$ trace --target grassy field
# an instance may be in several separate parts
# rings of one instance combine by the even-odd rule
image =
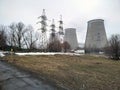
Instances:
[[[12,60],[13,59],[17,60],[13,63],[22,68],[23,68],[27,69],[45,78],[55,84],[69,88],[71,90],[120,90],[120,61],[116,61],[110,60],[100,57],[95,57],[86,55],[80,56],[74,56],[60,55],[57,55],[53,56],[13,56]],[[9,60],[12,58],[10,57],[6,57],[4,58]]]

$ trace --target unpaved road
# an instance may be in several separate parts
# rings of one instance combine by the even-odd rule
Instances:
[[[0,61],[0,90],[57,90],[56,88],[52,86],[42,82],[43,81],[36,79],[38,78],[33,77],[29,74],[16,68],[17,67],[12,66],[7,63]],[[1,87],[2,85],[2,89]]]

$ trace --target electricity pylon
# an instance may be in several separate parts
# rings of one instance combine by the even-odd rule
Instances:
[[[63,26],[62,15],[60,15],[59,28],[59,33],[58,31],[60,42],[63,43],[64,41],[64,37]]]
[[[50,38],[50,42],[54,42],[56,38],[56,34],[55,27],[56,29],[55,25],[54,20],[53,18],[52,23],[50,27],[51,27],[50,31],[51,30]]]
[[[41,28],[38,30],[41,30],[41,48],[44,53],[46,51],[47,43],[47,37],[46,33],[47,29],[46,26],[47,28],[47,18],[45,14],[45,9],[43,9],[42,15],[37,18],[41,20],[37,23],[40,23],[41,24]]]

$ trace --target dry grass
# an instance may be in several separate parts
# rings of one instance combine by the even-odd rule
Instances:
[[[58,85],[64,86],[70,89],[71,90],[120,90],[120,61],[114,61],[110,60],[100,57],[86,56],[88,55],[82,56],[70,56],[60,55],[56,55],[54,56],[13,56],[12,60],[13,59],[17,60],[16,61],[15,64],[20,67],[27,69],[34,72],[47,79]],[[9,57],[5,57],[5,58],[10,60],[11,58]]]

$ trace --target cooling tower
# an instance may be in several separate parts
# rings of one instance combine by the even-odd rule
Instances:
[[[107,40],[104,24],[104,20],[100,19],[96,19],[88,21],[87,34],[86,35],[85,48],[85,52],[88,53],[97,52],[101,51],[104,46],[105,48],[106,43],[107,45]]]
[[[74,28],[69,28],[65,29],[65,32],[64,41],[66,41],[70,44],[71,50],[73,50],[77,48],[78,47],[78,43],[76,33],[76,29]]]

